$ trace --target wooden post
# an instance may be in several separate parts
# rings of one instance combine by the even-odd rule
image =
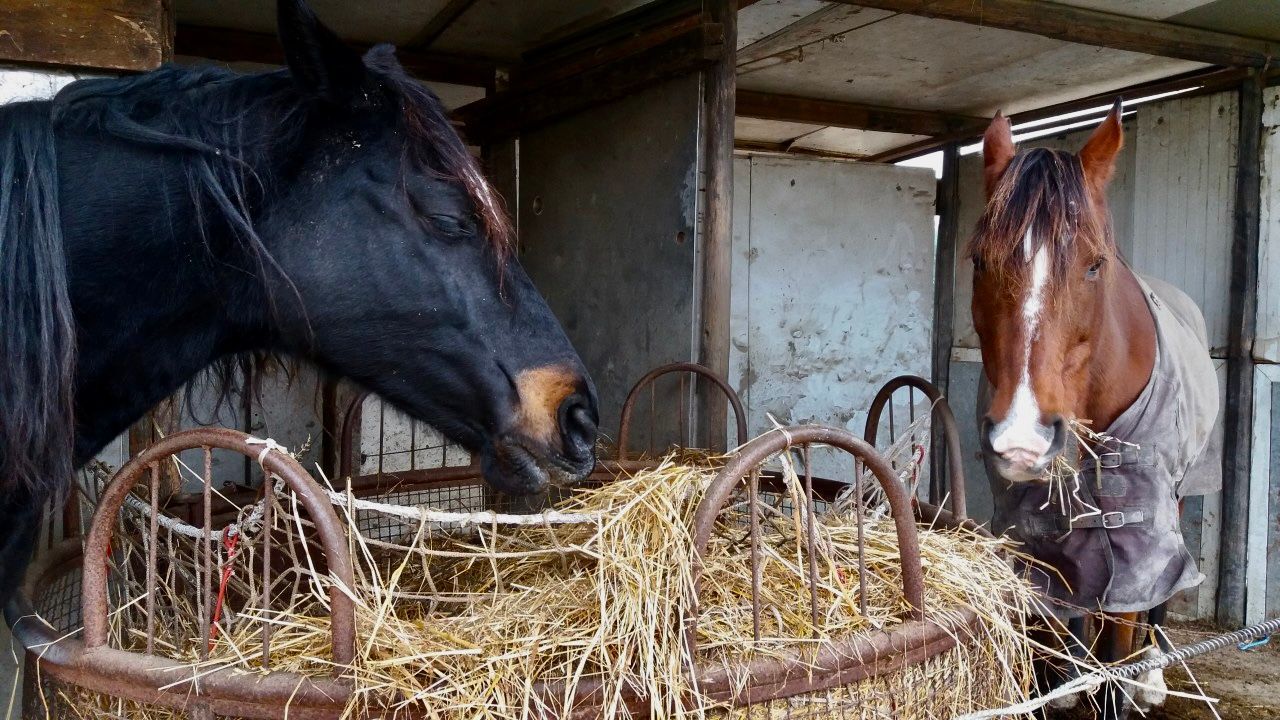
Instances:
[[[728,379],[730,326],[733,164],[736,87],[737,1],[733,0],[704,0],[704,13],[708,23],[718,24],[722,31],[720,56],[711,69],[705,72],[706,162],[706,206],[702,248],[702,269],[699,361],[719,376]],[[727,437],[727,412],[725,402],[708,383],[700,383],[699,425],[707,438],[707,448],[714,450],[724,450]]]
[[[1237,168],[1230,281],[1226,400],[1224,407],[1223,483],[1221,513],[1222,521],[1216,618],[1220,626],[1240,627],[1245,620],[1246,564],[1248,552],[1248,521],[1252,448],[1254,368],[1252,352],[1256,329],[1260,229],[1259,216],[1261,186],[1260,165],[1263,100],[1265,73],[1253,71],[1240,86]]]
[[[954,337],[954,292],[956,269],[956,251],[959,235],[959,166],[960,146],[958,142],[952,142],[943,147],[942,177],[938,183],[936,202],[939,218],[935,254],[935,279],[933,313],[932,381],[944,396],[949,395],[949,375],[951,354]],[[931,450],[930,501],[939,504],[947,491],[945,440],[940,427],[931,429]]]

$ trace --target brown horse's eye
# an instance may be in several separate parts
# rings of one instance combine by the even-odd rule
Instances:
[[[974,256],[972,259],[973,265],[975,272],[980,273],[984,272],[986,268],[986,264],[980,257]]]
[[[1105,261],[1105,258],[1099,258],[1087,269],[1086,278],[1092,280],[1097,278],[1099,272]]]

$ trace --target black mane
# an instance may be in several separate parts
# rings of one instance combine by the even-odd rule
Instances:
[[[52,498],[67,486],[73,470],[74,419],[75,329],[68,294],[58,192],[57,133],[66,130],[89,131],[181,158],[198,228],[225,227],[250,260],[249,270],[265,284],[271,279],[293,287],[256,230],[257,216],[274,191],[273,178],[259,170],[301,142],[314,114],[327,109],[325,101],[301,91],[287,70],[247,75],[215,67],[168,66],[130,78],[81,80],[67,86],[51,101],[17,103],[0,107],[0,271],[5,278],[0,306],[0,489],[22,488],[39,498]],[[405,160],[460,185],[469,198],[499,260],[509,253],[512,231],[500,202],[481,175],[479,167],[453,129],[443,105],[431,91],[408,76],[395,59],[391,46],[376,46],[364,59],[379,87],[400,109],[411,155]],[[235,392],[236,377],[259,377],[263,373],[242,371],[269,358],[259,355],[222,358],[209,370],[223,399]],[[289,300],[268,296],[270,304]]]

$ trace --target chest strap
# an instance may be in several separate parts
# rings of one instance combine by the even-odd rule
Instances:
[[[1033,535],[1051,535],[1058,536],[1076,529],[1117,529],[1129,526],[1146,524],[1147,514],[1141,508],[1128,508],[1123,510],[1102,513],[1072,520],[1067,516],[1057,513],[1042,513],[1029,516],[1024,523],[1024,530]]]
[[[1081,474],[1094,473],[1099,469],[1112,469],[1134,465],[1155,465],[1156,456],[1154,447],[1148,445],[1140,447],[1127,447],[1119,451],[1099,453],[1096,461],[1086,454],[1082,454],[1079,462]]]

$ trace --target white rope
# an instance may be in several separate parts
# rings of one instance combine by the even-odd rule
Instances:
[[[1081,676],[1070,682],[1062,685],[1051,692],[1041,696],[1009,707],[980,711],[955,717],[953,720],[986,720],[1028,714],[1045,706],[1057,699],[1081,692],[1093,692],[1108,680],[1108,675],[1096,672]]]
[[[333,506],[363,510],[420,522],[454,526],[495,525],[517,526],[596,523],[604,516],[599,513],[569,513],[550,511],[532,515],[495,513],[491,511],[463,512],[448,512],[427,508],[374,502],[353,497],[350,492],[325,491],[325,495]],[[198,540],[205,539],[221,542],[226,537],[254,533],[259,529],[264,518],[266,498],[240,510],[242,518],[218,531],[209,532],[162,513],[156,518],[158,524],[173,533]],[[269,452],[274,450],[292,458],[287,449],[271,438],[259,438],[251,436],[246,439],[246,444],[264,446],[256,459],[266,474],[264,462]],[[125,500],[127,506],[150,519],[151,507],[130,493]],[[283,497],[285,485],[278,475],[267,473],[274,482],[275,496]]]

